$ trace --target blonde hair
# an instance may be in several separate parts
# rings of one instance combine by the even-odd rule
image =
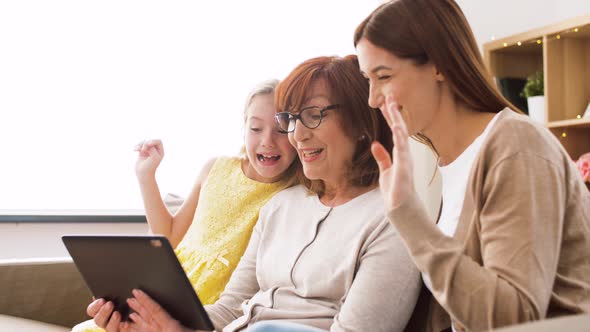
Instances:
[[[260,96],[274,95],[278,86],[280,81],[276,79],[269,79],[258,84],[251,90],[246,99],[243,112],[244,124],[245,126],[248,116],[248,109],[255,97]],[[296,158],[285,172],[282,178],[286,181],[288,187],[300,183],[301,173],[301,165],[297,156]],[[243,160],[248,159],[246,151],[245,145],[242,145],[239,155]]]
[[[261,82],[254,87],[247,96],[243,111],[243,116],[244,120],[243,124],[245,125],[248,117],[248,109],[255,97],[257,96],[274,95],[276,88],[279,84],[279,80],[275,79],[271,79]],[[242,159],[247,159],[246,150],[245,145],[242,145],[239,155]]]
[[[272,79],[261,82],[252,89],[249,94],[246,100],[243,112],[244,116],[244,124],[247,120],[247,115],[248,109],[254,98],[254,97],[262,95],[270,95],[275,93],[276,88],[279,84],[279,80],[275,79]]]

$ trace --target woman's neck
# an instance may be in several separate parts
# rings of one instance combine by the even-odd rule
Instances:
[[[376,184],[367,187],[355,186],[347,184],[336,185],[336,186],[324,183],[325,185],[325,190],[323,195],[319,198],[322,203],[327,206],[334,207],[342,205],[363,194],[372,190],[378,186]]]
[[[473,142],[477,137],[481,135],[489,123],[495,115],[494,113],[474,111],[461,106],[458,106],[453,109],[442,109],[436,122],[433,127],[426,131],[425,134],[431,141],[439,156],[439,166],[444,166],[449,164],[462,154]]]

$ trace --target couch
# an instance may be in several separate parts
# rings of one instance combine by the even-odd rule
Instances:
[[[12,260],[0,260],[0,331],[22,332],[26,331],[55,332],[70,331],[71,327],[87,319],[85,309],[91,299],[91,294],[84,281],[70,258]],[[501,332],[529,332],[569,331],[573,332],[590,331],[590,314],[586,314],[552,319],[495,330]]]
[[[0,260],[0,331],[45,331],[49,332],[70,331],[71,327],[84,320],[88,319],[84,309],[90,302],[92,296],[84,281],[70,258]]]
[[[0,260],[0,331],[23,332],[35,331],[46,332],[70,331],[73,326],[88,319],[85,310],[93,297],[70,257],[62,258],[43,258],[4,260]],[[180,196],[168,193],[163,199],[165,205],[173,215],[180,207],[185,200]]]

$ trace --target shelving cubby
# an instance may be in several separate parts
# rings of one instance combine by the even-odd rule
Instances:
[[[499,85],[510,79],[524,79],[538,71],[542,70],[544,74],[545,109],[544,116],[545,124],[559,139],[573,159],[577,159],[582,153],[590,152],[590,117],[583,117],[584,112],[590,101],[590,13],[585,15],[567,20],[559,23],[510,36],[484,44],[484,59],[487,67]]]

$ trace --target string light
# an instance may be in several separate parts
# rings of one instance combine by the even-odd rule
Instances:
[[[564,132],[560,135],[564,138],[568,137],[567,136],[566,132]]]
[[[551,36],[547,36],[546,39],[547,40],[557,39],[558,40],[562,39],[562,35],[570,33],[573,33],[578,32],[584,29],[588,30],[589,27],[590,29],[590,25],[588,25],[581,28],[577,27],[568,29],[561,32],[555,35]],[[517,42],[513,44],[509,44],[508,42],[503,42],[502,45],[503,47],[516,46],[522,46],[528,44],[533,44],[539,45],[543,44],[543,39],[539,38],[523,41],[517,41]],[[493,34],[490,38],[493,42],[497,39],[496,38]]]
[[[577,119],[581,119],[581,115],[577,115],[576,119],[577,117]]]

